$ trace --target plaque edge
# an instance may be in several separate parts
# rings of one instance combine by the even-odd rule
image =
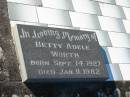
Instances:
[[[28,79],[27,74],[27,73],[26,69],[23,55],[21,47],[21,45],[18,32],[18,25],[20,24],[15,23],[17,24],[12,25],[14,24],[11,24],[11,29],[14,45],[15,43],[15,48],[17,59],[19,63],[20,77],[21,75],[22,82],[24,82]]]

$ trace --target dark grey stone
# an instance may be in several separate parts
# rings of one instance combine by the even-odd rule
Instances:
[[[101,56],[100,47],[95,32],[85,31],[73,30],[65,29],[53,28],[36,26],[22,25],[17,25],[18,31],[18,36],[16,37],[19,37],[22,50],[23,51],[19,51],[20,48],[17,48],[18,52],[22,52],[23,54],[23,59],[25,64],[21,63],[21,65],[25,65],[25,67],[27,74],[27,80],[32,81],[48,81],[48,80],[52,81],[52,79],[58,81],[74,81],[79,80],[77,81],[83,80],[87,80],[87,79],[91,80],[95,79],[96,80],[104,80],[108,78],[108,75],[103,61],[103,57]],[[22,55],[19,55],[18,58],[21,58]],[[23,67],[22,70],[23,72]]]

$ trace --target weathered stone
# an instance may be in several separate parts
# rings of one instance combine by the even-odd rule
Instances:
[[[7,4],[6,0],[0,0],[0,47],[2,48],[0,64],[1,73],[0,74],[2,77],[1,76],[0,81],[13,80],[18,80],[22,79],[20,77],[18,66],[18,62],[16,56],[16,52],[15,52],[13,40],[11,34],[10,23],[8,15],[8,11]]]
[[[30,90],[22,83],[20,82],[5,82],[7,83],[3,83],[1,86],[1,93],[2,97],[26,97],[26,96],[30,97],[34,97]]]
[[[1,47],[0,48],[0,60],[3,60],[3,51]]]

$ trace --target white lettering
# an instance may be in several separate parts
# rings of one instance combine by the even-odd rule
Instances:
[[[50,48],[57,49],[57,48],[61,49],[62,48],[62,44],[58,43],[48,43],[37,41],[36,40],[35,45],[37,48]]]
[[[51,37],[55,37],[56,39],[60,39],[61,37],[60,38],[60,33],[58,31],[46,29],[47,30],[43,29],[42,31],[38,32],[35,31],[37,30],[33,30],[33,33],[32,38],[42,38],[50,36]]]
[[[23,34],[20,34],[20,38],[30,38],[30,33],[26,31],[22,28],[21,30],[22,32],[21,33]]]
[[[38,72],[39,75],[47,75],[45,74],[50,75],[55,75],[56,73],[57,72],[53,69],[39,69]]]
[[[73,35],[69,35],[71,34],[68,32],[62,32],[63,36],[62,34],[62,39],[68,38],[70,42],[71,41],[80,41],[85,40],[89,42],[91,41],[91,35],[90,37],[91,33],[90,35],[88,34]]]
[[[53,60],[54,65],[57,66],[70,66],[72,62],[70,61],[63,61]]]
[[[72,57],[76,58],[79,58],[79,54],[77,53],[65,52],[52,51],[50,51],[51,55],[54,57],[69,58],[74,58]]]
[[[41,60],[32,60],[30,62],[32,67],[33,66],[49,66],[50,65],[49,61]]]

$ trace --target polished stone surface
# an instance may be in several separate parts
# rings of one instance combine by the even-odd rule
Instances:
[[[18,53],[18,58],[19,58],[22,81],[26,81],[28,80],[38,82],[53,81],[63,82],[64,81],[80,81],[85,80],[83,81],[90,80],[104,80],[108,79],[108,74],[105,63],[100,50],[101,48],[98,42],[98,40],[95,32],[76,30],[72,30],[55,28],[39,26],[22,25],[20,24],[16,26],[18,31],[11,32],[13,33],[14,41],[16,45],[16,50]]]

